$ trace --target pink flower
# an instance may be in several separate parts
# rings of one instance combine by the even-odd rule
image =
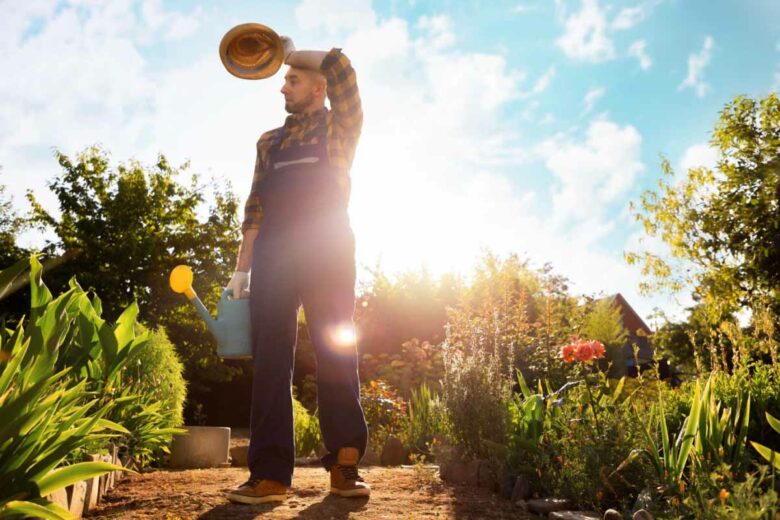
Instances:
[[[595,340],[591,341],[580,339],[576,339],[576,336],[572,336],[572,342],[566,345],[561,348],[561,354],[564,362],[571,362],[575,360],[586,362],[592,361],[594,359],[600,359],[605,357],[605,346],[600,342]]]

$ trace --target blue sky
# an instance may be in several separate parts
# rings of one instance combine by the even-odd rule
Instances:
[[[203,2],[149,0],[0,2],[0,181],[8,187],[20,212],[26,209],[23,193],[30,188],[44,201],[53,202],[44,185],[57,171],[52,146],[71,154],[98,142],[119,162],[134,158],[150,164],[161,151],[175,163],[191,160],[194,170],[229,182],[242,199],[250,185],[255,141],[264,130],[280,125],[284,117],[279,77],[257,82],[237,80],[223,69],[216,52],[222,35],[235,24],[258,20],[291,37],[299,48],[342,47],[357,69],[367,119],[353,169],[352,218],[359,262],[395,271],[425,266],[436,274],[449,269],[468,273],[481,247],[527,255],[536,266],[548,262],[572,281],[573,291],[590,294],[622,292],[644,317],[657,305],[677,315],[689,297],[642,296],[637,293],[638,270],[624,263],[623,250],[636,248],[642,234],[626,208],[658,180],[661,153],[679,170],[698,165],[713,166],[716,156],[707,144],[719,111],[737,93],[759,98],[780,86],[780,2],[764,0],[706,2],[697,0],[525,0],[510,2],[332,0]],[[34,246],[42,237],[30,233],[24,240]],[[663,245],[651,242],[645,245],[662,253]]]

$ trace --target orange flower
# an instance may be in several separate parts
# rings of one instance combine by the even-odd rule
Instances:
[[[595,354],[590,343],[591,342],[582,341],[577,344],[576,348],[576,352],[575,356],[577,360],[585,362],[591,361]]]
[[[596,498],[597,502],[601,502],[603,498],[604,494],[602,491],[598,491],[596,494]]]
[[[605,357],[605,349],[604,345],[600,342],[595,340],[591,342],[591,347],[594,352],[594,357],[600,359]]]
[[[561,352],[564,362],[570,362],[574,361],[575,357],[575,347],[572,343],[567,345],[563,346]]]
[[[721,504],[725,504],[726,500],[727,500],[730,494],[725,488],[721,488],[719,495],[720,500]]]

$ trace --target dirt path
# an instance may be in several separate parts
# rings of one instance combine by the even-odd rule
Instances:
[[[130,475],[105,496],[103,503],[85,518],[96,519],[125,518],[134,519],[187,520],[195,519],[240,520],[258,518],[287,519],[430,519],[515,519],[534,518],[524,514],[505,500],[485,490],[441,483],[435,470],[404,467],[398,468],[372,467],[361,468],[361,473],[372,488],[371,498],[350,499],[328,495],[328,474],[322,467],[296,467],[291,492],[287,501],[281,504],[246,505],[230,503],[223,495],[227,490],[245,481],[248,475],[246,468],[170,471],[157,471],[139,475]]]

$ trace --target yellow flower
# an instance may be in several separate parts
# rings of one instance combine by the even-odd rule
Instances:
[[[719,495],[720,500],[721,504],[725,504],[726,500],[727,500],[730,494],[725,488],[721,488]]]

